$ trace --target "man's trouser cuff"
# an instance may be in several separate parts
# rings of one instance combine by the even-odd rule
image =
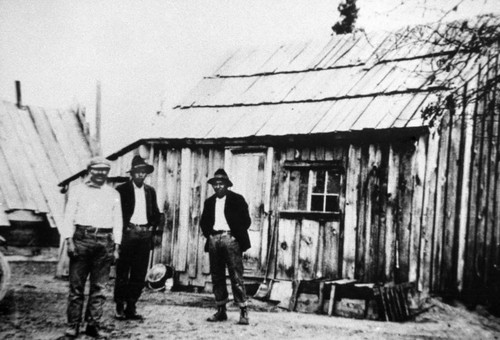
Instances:
[[[216,300],[216,305],[218,306],[222,306],[227,304],[229,301],[227,298],[225,300],[217,301]]]

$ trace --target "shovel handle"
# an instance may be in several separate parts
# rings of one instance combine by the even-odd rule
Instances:
[[[266,282],[267,280],[270,263],[270,258],[271,252],[274,242],[274,233],[275,235],[274,229],[271,222],[272,222],[272,211],[269,211],[268,216],[268,222],[269,228],[272,228],[271,239],[271,240],[268,244],[268,249],[266,261],[266,265],[264,278],[263,282]]]

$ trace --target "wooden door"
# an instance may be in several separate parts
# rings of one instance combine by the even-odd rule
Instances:
[[[262,151],[230,151],[226,153],[226,169],[230,178],[233,183],[231,190],[242,195],[245,199],[249,207],[249,211],[252,222],[249,231],[249,235],[251,243],[251,248],[245,252],[244,259],[245,275],[250,276],[254,276],[258,275],[261,266],[262,236],[263,227],[266,222],[266,214],[264,207],[267,199],[266,196],[266,153],[263,149]]]
[[[277,249],[277,278],[285,280],[299,279],[300,280],[309,280],[319,278],[323,278],[334,279],[338,278],[339,254],[339,229],[340,225],[338,221],[321,221],[298,217],[288,216],[285,218],[280,218],[279,223]]]

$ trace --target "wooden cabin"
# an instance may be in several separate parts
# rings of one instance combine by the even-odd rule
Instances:
[[[0,235],[5,237],[9,246],[30,247],[59,247],[59,235],[57,228],[61,225],[65,206],[65,198],[57,184],[61,181],[82,168],[90,157],[91,151],[87,126],[82,111],[48,109],[0,101]]]
[[[448,43],[448,37],[468,42],[470,30],[490,25],[498,28],[498,18],[487,16],[470,21],[410,28],[388,34],[356,34],[331,37],[328,41],[278,46],[274,49],[241,50],[229,56],[213,74],[202,79],[185,100],[172,110],[164,112],[155,136],[137,141],[109,156],[113,163],[112,176],[126,176],[133,155],[140,154],[156,167],[148,181],[157,189],[158,202],[164,213],[163,234],[155,249],[154,261],[173,265],[178,273],[178,283],[187,286],[210,287],[208,256],[203,250],[205,240],[200,231],[199,222],[204,200],[214,193],[207,182],[217,168],[224,167],[234,184],[233,190],[243,195],[248,202],[252,219],[250,234],[252,246],[244,255],[245,274],[248,279],[263,278],[270,254],[269,277],[281,280],[297,280],[354,278],[362,282],[414,282],[422,293],[460,294],[476,302],[492,298],[491,288],[498,287],[500,189],[498,135],[498,106],[491,105],[498,92],[498,57],[475,52],[463,44]],[[82,173],[78,173],[61,184],[66,185]]]

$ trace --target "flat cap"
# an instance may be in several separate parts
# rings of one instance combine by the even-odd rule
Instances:
[[[111,162],[103,157],[93,157],[89,162],[87,167],[88,169],[93,168],[108,168],[108,170],[111,166]]]

